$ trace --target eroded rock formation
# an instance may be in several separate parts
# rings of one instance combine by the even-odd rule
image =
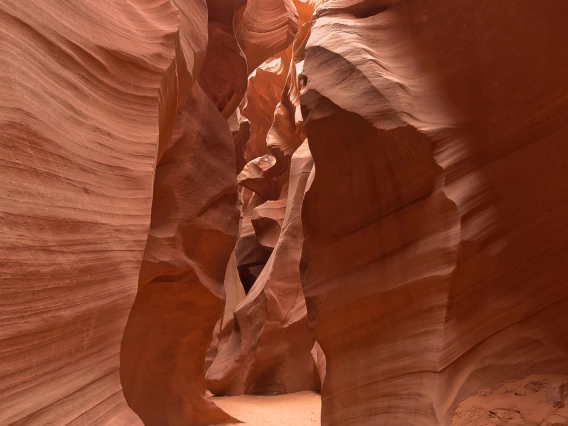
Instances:
[[[205,425],[236,421],[206,398],[206,384],[217,394],[279,393],[322,388],[322,424],[348,426],[567,425],[568,373],[568,272],[564,259],[568,249],[568,114],[565,0],[550,0],[537,5],[527,0],[455,0],[130,0],[123,2],[0,1],[0,245],[3,255],[0,283],[0,425]]]
[[[213,32],[207,45],[207,9],[204,1],[187,1],[109,3],[104,7],[86,4],[77,9],[60,3],[2,1],[0,5],[2,52],[2,147],[9,162],[2,169],[7,180],[2,190],[7,273],[2,288],[2,344],[0,424],[141,424],[140,420],[126,405],[121,386],[129,404],[146,425],[213,424],[233,419],[205,399],[204,357],[214,326],[223,311],[223,273],[236,239],[238,220],[234,146],[226,119],[241,101],[246,85],[246,62],[241,54],[242,73],[229,76],[214,72],[220,61],[208,60],[210,53],[232,61],[232,56],[216,54],[220,43]],[[220,96],[208,89],[208,97],[197,83],[200,71],[235,89]],[[138,274],[141,284],[122,343],[121,378],[119,382],[119,352],[126,321],[136,293]]]
[[[202,425],[225,423],[232,419],[205,398],[204,358],[212,338],[214,328],[224,309],[224,296],[223,285],[226,266],[236,241],[238,224],[237,191],[233,165],[235,161],[233,143],[227,122],[196,83],[188,101],[177,116],[174,134],[156,170],[151,226],[141,269],[138,293],[124,335],[121,357],[121,379],[127,401],[147,425],[182,424]]]
[[[567,12],[567,4],[555,0],[535,9],[530,2],[424,1],[362,1],[328,0],[318,9],[307,46],[302,76],[304,124],[316,167],[315,180],[304,201],[303,283],[310,323],[327,359],[327,373],[322,391],[322,425],[448,425],[458,403],[484,388],[496,388],[506,380],[519,380],[531,374],[566,374],[568,367],[568,341],[564,325],[568,319],[568,272],[563,261],[568,245],[567,167],[556,160],[567,155],[568,97],[564,88],[568,57],[558,53],[567,34],[559,16]]]
[[[236,256],[240,274],[248,294],[243,302],[236,308],[233,322],[220,329],[219,338],[209,351],[217,354],[207,373],[209,389],[216,395],[262,394],[283,393],[307,390],[319,390],[325,371],[325,357],[308,332],[305,303],[299,280],[299,263],[302,237],[300,215],[301,203],[313,164],[305,140],[300,109],[297,68],[301,69],[305,43],[310,27],[306,22],[313,11],[309,4],[303,4],[298,20],[303,24],[294,41],[282,51],[259,66],[249,77],[249,86],[241,110],[251,129],[244,157],[250,159],[237,178],[241,186],[242,212],[241,229],[236,251]]]
[[[138,276],[150,221],[154,169],[159,145],[165,147],[172,131],[178,94],[189,93],[178,86],[177,73],[190,83],[202,63],[206,47],[206,10],[193,1],[182,14],[171,2],[107,2],[102,6],[93,2],[81,2],[80,8],[71,2],[1,0],[0,5],[0,150],[2,154],[0,189],[0,223],[2,259],[0,289],[0,424],[34,425],[61,424],[88,425],[142,424],[125,403],[119,379],[119,353],[123,331],[136,293]],[[180,36],[180,25],[188,31]]]
[[[217,395],[289,393],[304,390],[319,390],[319,375],[310,351],[314,343],[308,330],[304,297],[300,286],[299,263],[302,238],[300,212],[305,189],[313,164],[309,150],[306,145],[297,150],[291,160],[290,183],[282,232],[266,265],[247,296],[234,312],[234,329],[228,341],[219,347],[219,351],[207,373],[208,388]]]

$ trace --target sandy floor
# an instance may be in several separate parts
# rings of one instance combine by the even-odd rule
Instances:
[[[219,397],[213,398],[216,404],[232,416],[244,422],[245,425],[252,426],[320,426],[321,399],[319,394],[311,392],[301,392],[292,394],[272,396],[251,396]]]

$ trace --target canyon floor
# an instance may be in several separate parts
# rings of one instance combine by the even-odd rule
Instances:
[[[228,413],[242,421],[245,425],[254,426],[269,426],[273,425],[286,426],[290,425],[299,426],[311,426],[320,425],[321,399],[319,394],[312,392],[300,392],[291,394],[270,396],[253,396],[247,395],[231,397],[219,397],[213,398],[216,404]]]

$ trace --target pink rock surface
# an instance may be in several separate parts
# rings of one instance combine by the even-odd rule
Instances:
[[[234,312],[234,329],[226,344],[220,345],[218,353],[207,373],[208,388],[216,395],[264,394],[293,392],[319,389],[319,378],[315,364],[310,352],[314,342],[308,331],[304,297],[300,288],[299,265],[302,236],[300,216],[302,202],[306,185],[313,164],[308,147],[304,146],[297,150],[292,159],[290,173],[290,185],[282,231],[270,258],[251,290]]]
[[[248,293],[264,267],[270,256],[272,249],[261,245],[258,240],[253,226],[251,220],[250,214],[241,219],[239,237],[236,245],[235,252],[237,267],[241,281],[246,292]]]
[[[233,24],[233,18],[239,7],[245,4],[245,0],[222,2],[218,0],[209,0],[207,4],[209,13],[208,30],[208,45],[203,67],[205,71],[199,75],[200,85],[210,98],[225,118],[229,118],[241,102],[247,89],[247,65],[245,57],[236,39]]]
[[[261,64],[249,77],[246,97],[241,106],[242,116],[250,122],[250,137],[246,145],[245,154],[246,163],[270,153],[267,146],[267,135],[273,123],[275,109],[281,98],[288,74],[291,58],[291,47],[286,50],[277,54]]]
[[[568,114],[566,1],[490,0],[131,0],[119,2],[0,0],[0,249],[0,425],[100,425],[201,426],[238,421],[207,398],[206,384],[217,394],[278,393],[321,389],[323,426],[567,425],[568,349],[568,269],[564,264],[568,249]]]
[[[274,249],[280,236],[286,209],[286,200],[282,199],[272,201],[267,201],[254,209],[251,218],[251,222],[255,232],[255,234],[260,245],[267,248]]]
[[[526,1],[509,2],[371,1],[328,0],[316,12],[316,18],[307,45],[302,78],[304,123],[316,169],[315,180],[304,201],[303,283],[310,323],[327,359],[327,373],[322,391],[322,425],[448,425],[459,402],[485,388],[532,374],[566,374],[568,367],[568,339],[565,326],[568,316],[568,271],[564,260],[568,247],[568,168],[558,159],[567,156],[568,97],[564,89],[568,57],[559,53],[568,34],[561,18],[568,10],[564,1],[550,1],[538,8]]]
[[[2,154],[0,190],[1,270],[0,297],[0,424],[44,425],[51,424],[97,425],[142,424],[125,403],[119,379],[119,353],[123,330],[136,293],[138,276],[150,221],[153,177],[158,147],[170,140],[177,97],[184,95],[175,78],[176,72],[190,82],[204,57],[206,14],[197,1],[179,10],[171,1],[143,1],[96,3],[83,1],[80,7],[71,2],[29,0],[24,2],[7,0],[0,2],[0,150]],[[178,49],[193,52],[181,63]],[[180,28],[187,24],[190,28],[180,37]]]
[[[219,346],[224,344],[232,332],[234,323],[233,318],[233,314],[235,309],[241,301],[245,298],[246,294],[238,272],[235,253],[233,252],[230,258],[225,275],[224,283],[225,295],[225,309],[222,317],[218,322],[215,327],[213,338],[210,346],[207,351],[205,358],[205,371],[207,371],[212,363],[218,352]]]
[[[1,190],[5,261],[0,291],[4,305],[1,310],[0,424],[142,424],[127,402],[147,425],[206,424],[234,420],[206,400],[203,361],[216,322],[222,313],[224,297],[219,265],[224,269],[236,239],[238,219],[234,148],[228,125],[218,109],[227,110],[225,105],[214,105],[195,82],[200,71],[214,72],[214,66],[204,58],[207,38],[207,9],[204,0],[110,3],[102,7],[83,2],[79,8],[57,2],[1,2],[0,9],[2,58],[0,122],[5,160]],[[140,289],[122,342],[121,375],[126,401],[119,380],[119,353],[126,323],[136,292],[139,275]],[[152,224],[143,262],[142,257],[152,213]],[[246,68],[241,75],[244,94]]]
[[[298,29],[298,14],[293,0],[247,0],[247,5],[236,18],[236,32],[239,43],[246,55],[249,73],[251,73],[266,60],[287,48],[293,41]]]
[[[212,338],[215,325],[223,313],[224,297],[224,272],[236,240],[238,223],[237,190],[234,169],[234,146],[227,122],[196,83],[187,103],[178,114],[174,134],[156,170],[151,226],[141,269],[138,293],[124,335],[121,356],[121,378],[127,401],[147,425],[177,425],[185,422],[194,425],[223,424],[232,419],[206,398],[204,359]]]

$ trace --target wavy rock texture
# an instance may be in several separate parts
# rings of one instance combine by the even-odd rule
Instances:
[[[224,344],[232,332],[234,323],[233,318],[234,311],[241,301],[245,298],[246,294],[238,273],[235,253],[233,252],[228,263],[224,281],[224,286],[226,298],[225,303],[225,307],[223,315],[216,325],[212,341],[205,357],[205,371],[207,371],[217,355],[219,347]]]
[[[271,155],[267,142],[267,136],[272,126],[275,108],[281,98],[289,70],[291,57],[291,47],[261,65],[249,76],[246,96],[237,112],[240,127],[235,136],[235,143],[237,151],[237,169],[240,173],[238,179],[241,186],[242,217],[236,251],[237,264],[242,283],[248,292],[261,272],[269,257],[273,247],[263,247],[258,240],[252,222],[253,210],[267,200],[280,200],[284,204],[287,197],[287,186],[289,158],[285,159]]]
[[[448,425],[459,402],[485,388],[495,389],[506,380],[517,380],[532,374],[566,374],[568,367],[568,288],[564,254],[568,248],[568,169],[560,159],[568,155],[568,96],[563,88],[568,57],[558,54],[568,34],[562,20],[568,7],[564,1],[551,1],[535,9],[529,1],[477,1],[439,2],[329,0],[318,9],[306,51],[302,79],[304,123],[317,173],[304,202],[303,221],[305,236],[302,261],[303,283],[310,324],[327,358],[327,373],[322,391],[322,425]]]
[[[282,199],[272,201],[267,201],[254,209],[251,218],[251,222],[255,232],[259,244],[266,248],[273,249],[276,247],[278,240],[280,236],[286,209],[286,200]]]
[[[234,329],[225,345],[219,345],[219,351],[207,373],[208,388],[216,395],[261,394],[284,393],[319,389],[319,376],[310,351],[314,343],[308,331],[304,297],[300,287],[299,264],[302,236],[300,214],[306,184],[313,164],[309,150],[307,146],[299,148],[292,157],[290,173],[290,184],[281,234],[269,260],[247,296],[234,312]]]
[[[293,0],[247,0],[246,6],[236,17],[236,35],[247,59],[249,74],[271,57],[286,49],[292,42],[298,30],[298,14]]]
[[[217,394],[278,393],[323,388],[322,424],[348,426],[518,425],[565,426],[568,378],[568,270],[564,264],[568,246],[568,102],[565,46],[567,2],[552,0],[537,5],[527,0],[176,0],[80,1],[0,0],[0,223],[2,259],[0,285],[0,425],[206,425],[237,421],[206,399],[206,384]]]
[[[236,240],[238,223],[237,190],[234,172],[234,147],[227,123],[197,83],[186,105],[178,114],[174,134],[156,170],[151,226],[140,274],[139,289],[124,336],[121,357],[121,379],[129,405],[140,415],[146,425],[175,425],[182,424],[203,425],[224,423],[232,419],[206,399],[204,361],[217,321],[223,315],[224,295],[223,284],[224,272]]]
[[[120,375],[126,399],[146,425],[211,424],[234,420],[205,399],[204,357],[216,322],[223,312],[223,276],[217,276],[225,268],[236,239],[238,218],[234,147],[226,119],[238,105],[246,88],[246,63],[231,29],[228,36],[217,37],[219,23],[210,22],[210,41],[207,50],[207,9],[205,1],[134,1],[93,6],[88,1],[75,8],[59,2],[5,2],[0,3],[1,94],[0,125],[3,143],[2,227],[5,256],[1,311],[0,424],[142,424],[139,418],[127,407],[119,379],[119,349],[139,278],[140,286],[122,342]],[[202,68],[225,92],[204,92],[196,82]],[[220,57],[235,68],[231,77],[215,70],[223,64]],[[150,236],[144,251],[152,213]]]
[[[250,137],[245,148],[245,159],[247,163],[255,159],[269,154],[267,143],[267,136],[273,124],[275,109],[281,98],[289,70],[291,58],[291,48],[288,48],[263,63],[249,76],[245,102],[241,106],[241,116],[250,122]]]
[[[326,372],[326,362],[325,355],[318,342],[315,342],[311,352],[315,364],[317,368],[320,381],[320,389],[323,384],[325,380]]]
[[[233,27],[233,17],[238,8],[245,4],[245,0],[226,2],[221,2],[217,0],[209,0],[207,4],[209,13],[208,30],[208,45],[203,67],[207,71],[200,74],[199,79],[201,86],[224,117],[228,119],[235,111],[242,100],[247,89],[247,64],[246,59],[236,39]]]
[[[251,220],[251,212],[247,216],[245,211],[245,217],[241,218],[239,235],[236,246],[235,251],[239,276],[245,290],[248,293],[264,267],[270,256],[272,249],[261,245],[258,240]]]
[[[305,303],[299,281],[299,264],[301,241],[300,207],[312,161],[307,147],[298,149],[305,139],[300,108],[297,69],[302,58],[306,39],[311,25],[303,25],[292,45],[264,63],[250,75],[246,101],[242,105],[241,125],[245,116],[251,129],[244,156],[265,154],[249,161],[237,177],[241,186],[242,212],[241,229],[236,251],[240,275],[248,295],[235,311],[233,322],[228,322],[220,329],[218,341],[209,350],[217,355],[207,373],[209,390],[218,395],[259,394],[282,393],[306,390],[319,390],[325,371],[325,357],[308,332]],[[304,3],[299,20],[306,23],[313,10],[310,5]],[[232,120],[239,119],[240,111]]]
[[[126,405],[119,381],[119,351],[123,330],[136,293],[137,280],[150,221],[153,176],[158,146],[165,147],[172,131],[177,99],[189,91],[177,85],[176,72],[189,84],[204,58],[206,43],[206,12],[198,0],[180,10],[169,1],[108,2],[104,4],[60,2],[1,0],[0,5],[0,143],[1,157],[0,208],[2,267],[0,290],[0,424],[46,425],[51,424],[97,425],[142,424]]]

